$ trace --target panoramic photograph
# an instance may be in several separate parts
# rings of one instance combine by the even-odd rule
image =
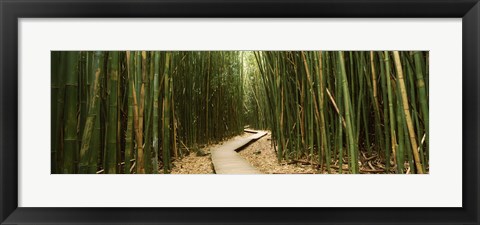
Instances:
[[[362,174],[429,174],[429,51],[51,51],[51,174]]]

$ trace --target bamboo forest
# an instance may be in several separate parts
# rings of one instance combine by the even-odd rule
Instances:
[[[51,174],[429,174],[429,51],[51,51]]]

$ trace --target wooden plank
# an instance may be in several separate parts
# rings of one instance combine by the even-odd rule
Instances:
[[[217,147],[211,151],[211,156],[215,171],[218,174],[260,174],[260,172],[252,166],[236,152],[236,150],[242,148],[250,143],[259,139],[267,134],[267,132],[249,130],[244,132],[256,133],[248,137],[229,141],[220,146]]]

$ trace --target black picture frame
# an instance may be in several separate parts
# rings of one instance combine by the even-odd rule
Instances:
[[[0,224],[175,224],[343,224],[479,224],[479,168],[480,161],[478,152],[479,134],[478,109],[479,105],[480,21],[480,0],[291,0],[120,0],[116,1],[100,0],[0,0],[1,25],[0,76]],[[90,18],[155,17],[212,17],[216,18],[237,17],[314,17],[423,18],[463,18],[462,27],[463,62],[462,67],[463,162],[463,207],[459,208],[28,208],[18,207],[18,95],[18,18],[62,18],[84,17]]]

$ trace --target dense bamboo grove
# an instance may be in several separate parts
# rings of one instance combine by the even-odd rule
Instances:
[[[258,65],[253,53],[254,52],[249,52],[245,54],[243,59],[244,63],[244,72],[245,76],[244,85],[247,88],[244,88],[245,100],[244,98],[245,111],[244,113],[245,117],[245,121],[247,121],[247,125],[255,129],[266,130],[270,130],[271,126],[270,124],[272,116],[269,112],[269,107],[267,99],[268,96],[266,90],[263,79],[260,73]]]
[[[272,131],[272,145],[275,149],[278,161],[304,160],[329,172],[333,170],[339,173],[365,173],[365,158],[376,157],[387,173],[429,173],[428,121],[428,52],[390,52],[270,51],[249,52],[245,51],[197,52],[133,51],[78,52],[52,52],[51,121],[51,173],[170,173],[173,161],[211,144],[242,133],[244,126]]]
[[[428,52],[359,52],[309,52],[254,52],[261,79],[254,78],[264,84],[255,91],[258,95],[267,94],[262,104],[268,106],[263,108],[268,122],[255,121],[257,127],[268,127],[272,130],[273,142],[278,154],[278,160],[305,158],[321,167],[326,167],[328,172],[332,166],[340,172],[359,173],[362,159],[374,154],[382,158],[387,172],[404,173],[428,173],[429,152],[428,143],[429,114],[428,109]],[[344,162],[348,164],[347,171],[343,171],[342,166]]]
[[[243,129],[243,64],[240,52],[183,52],[111,51],[109,52],[52,52],[51,137],[51,169],[53,173],[145,173],[170,172],[172,161],[211,142],[215,142],[241,133]]]

